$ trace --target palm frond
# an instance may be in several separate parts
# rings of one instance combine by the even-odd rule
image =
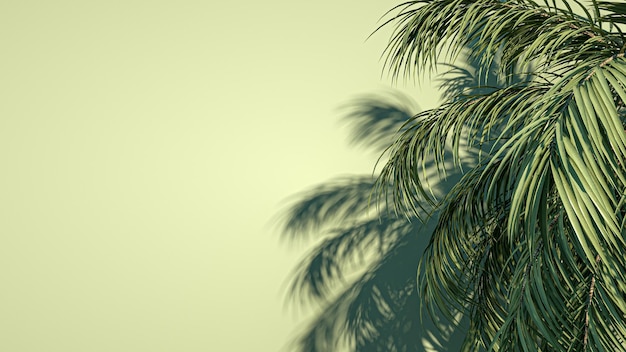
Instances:
[[[599,9],[608,12],[602,16],[602,20],[608,22],[616,24],[626,24],[626,4],[621,2],[611,1],[599,1],[598,4]]]
[[[502,55],[500,73],[510,73],[533,64],[538,65],[536,71],[551,71],[544,68],[562,66],[561,70],[566,70],[577,62],[605,58],[617,53],[623,42],[622,38],[599,28],[591,15],[581,16],[572,11],[538,5],[531,1],[463,0],[420,0],[405,2],[402,12],[390,19],[397,26],[386,50],[387,56],[385,63],[395,78],[401,75],[409,77],[436,69],[437,64],[457,57],[466,45],[474,48],[473,55],[481,61],[483,67],[490,67],[498,55]]]

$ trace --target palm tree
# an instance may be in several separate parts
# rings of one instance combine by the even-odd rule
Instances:
[[[620,2],[548,0],[540,4],[530,0],[420,0],[407,2],[392,10],[400,12],[386,22],[396,26],[388,47],[386,64],[394,78],[430,72],[445,60],[458,56],[464,47],[471,46],[470,56],[486,68],[498,61],[498,74],[505,86],[480,91],[472,90],[453,96],[437,108],[417,114],[406,123],[388,151],[389,157],[376,183],[378,195],[399,213],[427,220],[432,214],[439,214],[420,262],[416,282],[422,301],[435,315],[442,314],[455,324],[459,315],[470,320],[463,351],[626,351],[626,136],[624,124],[626,116],[626,40],[620,26],[626,23],[626,4]],[[431,188],[429,178],[440,177],[462,166],[462,176],[444,196],[437,196]],[[463,142],[479,151],[479,158],[471,165],[462,165]],[[436,177],[423,172],[431,160],[438,171]],[[522,81],[514,72],[528,72]]]

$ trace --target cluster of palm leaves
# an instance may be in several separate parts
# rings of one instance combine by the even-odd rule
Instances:
[[[321,224],[336,215],[343,222],[336,232],[322,241],[295,277],[294,287],[314,298],[325,299],[326,307],[300,339],[300,350],[334,351],[341,337],[355,351],[419,351],[420,317],[417,307],[423,303],[444,332],[462,317],[468,320],[462,347],[463,351],[626,351],[626,135],[624,126],[626,93],[626,41],[620,26],[626,24],[626,3],[599,1],[547,1],[540,3],[529,0],[424,0],[407,2],[394,9],[387,24],[396,26],[387,50],[387,66],[395,77],[427,73],[471,48],[470,61],[479,62],[478,76],[488,76],[494,67],[501,86],[455,88],[439,108],[418,113],[405,121],[387,152],[388,159],[378,179],[354,184],[356,190],[374,186],[380,205],[373,219],[364,215],[368,204],[359,191],[340,200],[328,200],[325,206],[294,207],[290,218],[298,220],[298,211],[311,211],[311,218]],[[353,253],[360,252],[369,263],[347,284],[333,286],[349,266]],[[454,184],[442,192],[434,186],[447,177]],[[294,231],[304,224],[294,221],[286,227]],[[424,249],[419,248],[418,237],[429,241]],[[470,164],[463,159],[469,149],[473,157]]]

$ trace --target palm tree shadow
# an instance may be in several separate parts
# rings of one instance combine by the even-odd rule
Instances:
[[[421,304],[416,281],[420,255],[426,247],[435,222],[422,223],[417,217],[407,218],[396,213],[383,202],[375,205],[370,202],[376,178],[372,176],[356,175],[335,179],[301,194],[298,201],[290,207],[284,216],[283,227],[283,240],[290,242],[308,240],[317,243],[314,248],[295,270],[289,293],[290,299],[303,304],[319,304],[323,309],[300,334],[291,349],[304,352],[336,351],[342,348],[359,352],[376,351],[457,351],[461,343],[454,343],[456,327],[448,324],[440,331],[433,319],[425,315],[420,320]],[[354,126],[353,142],[366,144],[369,135],[372,139],[371,148],[382,148],[412,115],[407,109],[398,94],[395,101],[372,98],[357,100],[359,104],[347,117]],[[450,186],[443,182],[437,188],[445,189]],[[454,184],[455,177],[450,174],[448,183]],[[388,122],[385,116],[391,116]]]
[[[289,350],[312,352],[347,350],[359,352],[390,351],[422,352],[431,351],[459,351],[468,326],[466,321],[444,319],[442,315],[425,313],[417,284],[421,255],[427,247],[438,216],[429,216],[427,208],[420,217],[397,214],[387,201],[373,202],[372,192],[376,181],[374,176],[355,175],[335,179],[302,193],[283,215],[282,227],[283,241],[292,242],[307,240],[316,244],[294,271],[288,297],[299,304],[319,305],[321,310],[298,335]],[[372,95],[356,99],[343,107],[348,109],[345,120],[352,129],[351,142],[380,152],[388,146],[407,121],[417,112],[416,104],[400,93],[390,93],[377,96]],[[442,86],[444,97],[451,99],[462,94],[479,94],[485,90],[496,89],[498,82],[490,68],[484,80],[477,78],[479,62],[471,61],[464,67],[450,65],[453,79],[444,80]],[[460,169],[452,169],[446,179],[433,185],[437,196],[445,195],[462,176]],[[431,163],[423,168],[433,179],[437,179],[436,166]],[[469,164],[477,162],[478,153],[470,150],[466,158]]]

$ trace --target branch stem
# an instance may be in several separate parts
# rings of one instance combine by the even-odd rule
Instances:
[[[594,273],[591,279],[588,298],[588,302],[585,314],[585,329],[583,341],[583,350],[587,346],[588,342],[589,328],[589,313],[592,302],[595,289],[596,277]],[[599,253],[595,259],[597,265],[601,261]]]

